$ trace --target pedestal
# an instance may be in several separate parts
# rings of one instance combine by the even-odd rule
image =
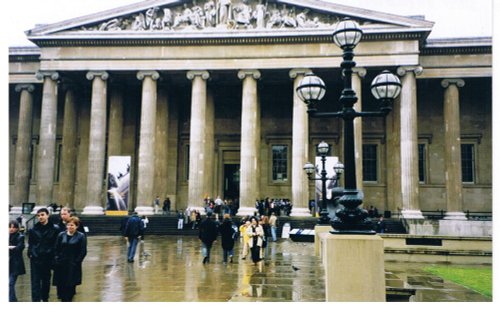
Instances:
[[[315,233],[315,238],[314,242],[315,246],[315,255],[317,256],[321,256],[321,240],[320,235],[323,233],[327,233],[333,229],[330,225],[317,225],[314,227]]]
[[[323,236],[325,247],[325,267],[326,301],[335,302],[386,302],[385,291],[384,247],[382,238],[377,235],[333,235]]]

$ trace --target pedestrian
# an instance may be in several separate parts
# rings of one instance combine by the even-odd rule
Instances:
[[[272,241],[275,242],[276,242],[277,238],[277,225],[278,221],[275,212],[273,212],[272,211],[271,216],[269,219],[269,224],[271,231]]]
[[[82,284],[82,263],[87,253],[87,241],[85,235],[77,230],[80,223],[79,217],[71,217],[66,224],[66,231],[62,232],[58,235],[55,248],[54,267],[54,278],[53,283],[57,288],[58,293],[62,302],[71,302],[76,292],[76,286]]]
[[[170,210],[171,202],[169,197],[166,197],[163,203],[163,205],[162,209],[164,214],[169,214],[170,212]]]
[[[213,242],[216,240],[218,233],[217,225],[212,218],[212,212],[208,212],[206,218],[201,223],[199,227],[199,238],[202,242],[202,246],[203,264],[209,263],[210,259],[210,253]]]
[[[248,245],[250,249],[251,253],[252,261],[256,264],[261,260],[260,255],[260,249],[263,243],[263,237],[264,233],[262,227],[258,223],[256,217],[251,217],[250,221],[251,225],[246,229],[246,234],[249,238]]]
[[[195,209],[193,208],[187,208],[190,209],[190,220],[192,227],[193,230],[196,229],[196,222],[197,214]]]
[[[223,251],[223,264],[227,264],[228,260],[229,255],[229,262],[233,264],[234,248],[235,234],[237,234],[233,227],[233,223],[232,222],[229,214],[224,214],[222,223],[219,228],[219,231],[221,235],[221,244]]]
[[[124,235],[127,239],[129,244],[127,256],[127,260],[129,263],[134,261],[136,251],[139,237],[143,235],[144,229],[144,224],[138,216],[137,212],[134,212],[132,216],[128,220],[125,226]]]
[[[154,201],[154,213],[156,214],[160,213],[159,212],[160,199],[158,195],[157,195]]]
[[[25,247],[25,242],[24,235],[20,233],[20,224],[15,220],[11,220],[9,223],[9,302],[17,302],[15,287],[18,276],[26,274],[25,266],[23,258],[23,251]]]
[[[259,221],[259,224],[262,226],[264,234],[263,237],[263,242],[260,254],[260,257],[263,259],[267,257],[268,257],[268,250],[269,242],[272,236],[271,232],[271,228],[269,224],[269,220],[267,216],[263,216]]]
[[[248,255],[248,244],[249,238],[246,233],[246,231],[251,224],[252,223],[248,220],[242,220],[242,223],[239,229],[240,230],[240,234],[242,246],[242,260],[245,260],[247,255]]]
[[[184,216],[182,212],[183,211],[178,211],[177,216],[178,220],[177,229],[183,230],[181,229],[183,229],[184,221]]]
[[[376,225],[376,232],[379,233],[384,233],[386,229],[386,224],[383,216],[381,216],[378,221]]]
[[[56,239],[59,233],[59,227],[49,220],[49,210],[46,208],[40,208],[36,214],[38,221],[29,231],[28,236],[28,256],[30,260],[32,302],[48,302],[50,290],[51,271],[53,263]]]
[[[59,212],[59,217],[56,222],[53,222],[58,225],[60,233],[66,231],[66,225],[70,218],[74,216],[71,212],[70,208],[66,207],[62,207]],[[81,221],[80,222],[77,230],[85,235],[86,233]]]

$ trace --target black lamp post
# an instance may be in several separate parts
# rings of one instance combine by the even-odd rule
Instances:
[[[362,31],[356,22],[348,18],[338,23],[333,34],[333,40],[343,51],[343,60],[341,64],[344,85],[339,101],[342,105],[342,110],[335,112],[318,112],[316,108],[317,103],[324,97],[326,90],[324,82],[318,77],[310,73],[303,78],[296,89],[298,96],[307,106],[309,116],[316,118],[326,118],[335,117],[344,119],[344,152],[345,174],[345,186],[343,194],[339,201],[343,207],[337,210],[331,224],[334,229],[333,234],[374,234],[371,222],[367,219],[368,215],[366,211],[360,207],[362,200],[356,185],[356,177],[354,145],[354,119],[358,117],[385,117],[392,109],[392,102],[399,94],[401,90],[401,83],[397,77],[386,70],[374,78],[371,87],[371,92],[376,99],[381,101],[380,110],[375,112],[357,112],[353,107],[357,100],[356,94],[352,87],[352,78],[353,68],[357,64],[353,61],[354,55],[354,49],[361,39]]]
[[[326,142],[322,141],[317,147],[317,154],[321,157],[322,165],[322,169],[320,173],[320,178],[312,178],[312,174],[316,172],[316,167],[309,162],[305,164],[303,169],[305,170],[308,176],[309,180],[321,180],[322,184],[322,194],[320,210],[320,217],[317,224],[326,225],[330,224],[330,220],[329,215],[327,208],[327,202],[326,181],[331,180],[339,180],[339,174],[335,177],[331,178],[327,178],[326,163],[326,156],[329,150],[329,146]]]

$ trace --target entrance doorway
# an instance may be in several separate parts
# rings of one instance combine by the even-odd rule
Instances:
[[[237,198],[239,198],[240,176],[240,164],[224,164],[224,190],[223,195],[225,199],[232,199],[233,201]]]

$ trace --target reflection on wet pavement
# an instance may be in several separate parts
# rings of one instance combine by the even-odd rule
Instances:
[[[73,301],[86,302],[206,302],[210,301],[221,302],[229,301],[242,302],[269,301],[274,302],[325,302],[324,279],[324,271],[319,259],[314,256],[314,244],[293,242],[285,239],[269,244],[268,257],[255,266],[250,259],[242,260],[240,244],[236,242],[234,262],[223,265],[220,241],[214,242],[210,263],[203,266],[199,239],[191,236],[146,236],[144,244],[140,244],[134,262],[127,264],[126,257],[127,246],[123,238],[115,236],[89,236],[88,241],[88,253],[83,266],[83,284],[77,287],[77,294]],[[421,270],[423,265],[411,263],[386,262],[388,280],[418,289],[413,301],[492,301],[477,293],[455,284],[443,280]],[[19,277],[17,284],[17,293],[19,301],[30,301],[30,276],[28,271],[27,274]],[[52,287],[50,301],[56,301],[55,287]]]

